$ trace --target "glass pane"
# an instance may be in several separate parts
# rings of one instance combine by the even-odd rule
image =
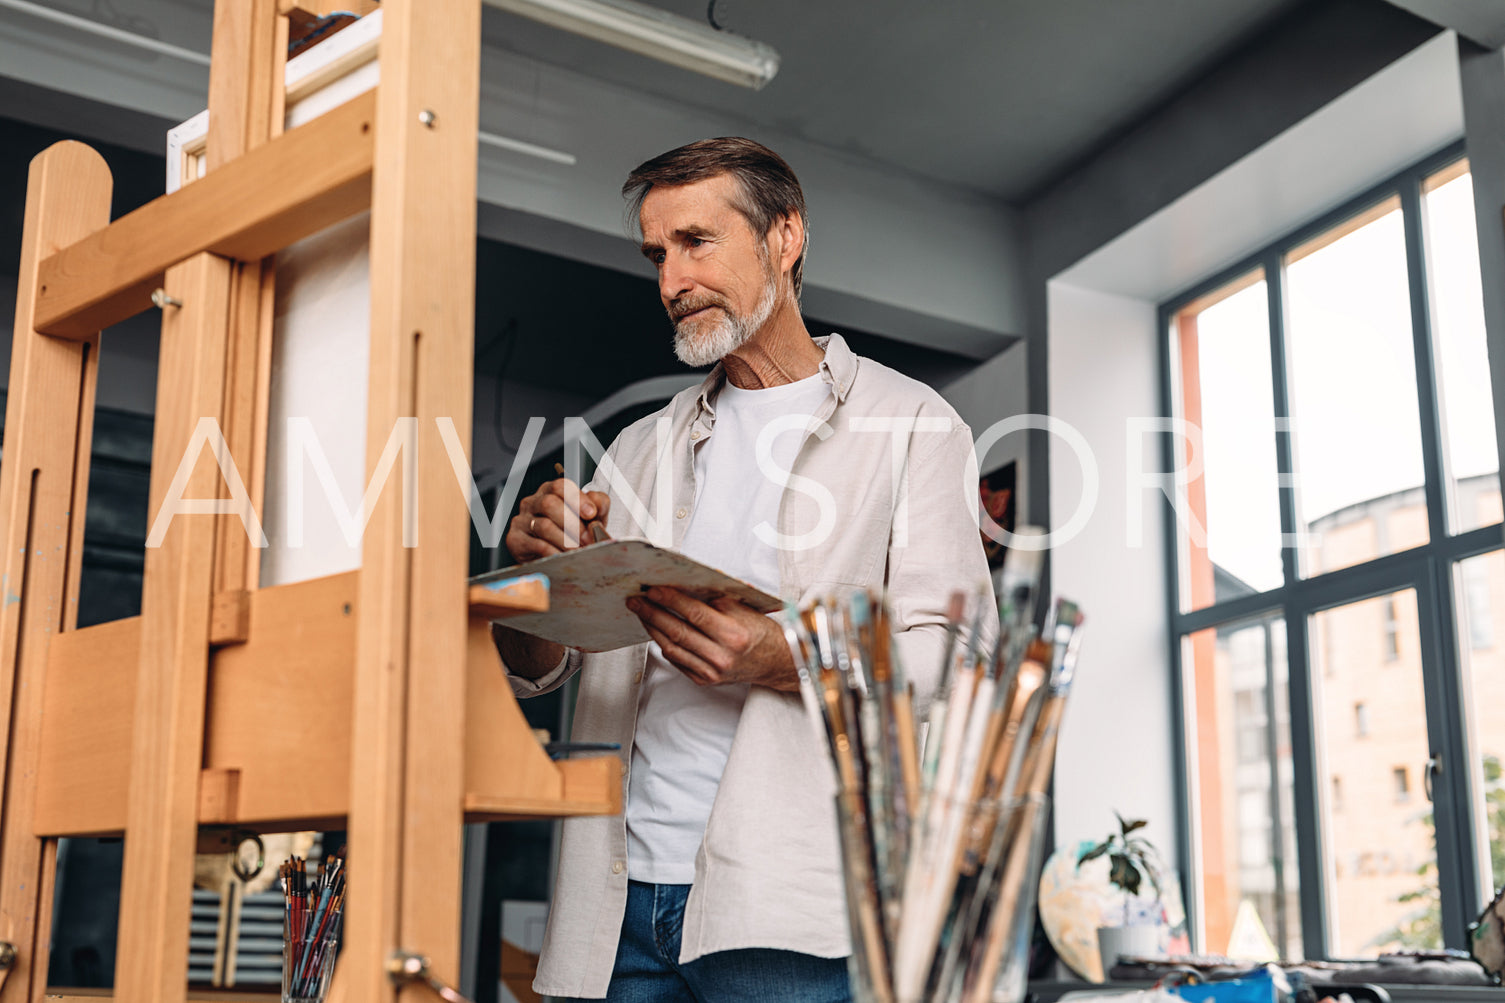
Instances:
[[[1428,754],[1416,596],[1411,589],[1323,611],[1310,618],[1319,761],[1322,765],[1323,825],[1331,884],[1329,923],[1330,946],[1335,957],[1370,957],[1385,949],[1442,947],[1432,808],[1422,792],[1422,777]]]
[[[1272,618],[1206,629],[1183,640],[1192,712],[1190,747],[1196,760],[1195,815],[1202,881],[1203,951],[1259,960],[1302,958],[1298,879],[1295,847],[1285,629],[1284,620]]]
[[[1470,690],[1467,705],[1472,713],[1471,732],[1475,754],[1473,786],[1479,830],[1476,839],[1481,848],[1480,868],[1488,887],[1479,890],[1486,894],[1505,884],[1505,777],[1501,777],[1505,756],[1505,569],[1505,555],[1498,551],[1460,562],[1456,582],[1459,648],[1462,654],[1465,684]]]
[[[1299,526],[1306,530],[1302,569],[1309,576],[1428,543],[1419,417],[1402,216],[1398,199],[1391,199],[1288,256],[1286,269],[1288,326],[1287,335]]]
[[[1429,180],[1423,198],[1433,335],[1451,502],[1450,532],[1458,533],[1501,521],[1501,505],[1494,419],[1486,345],[1472,183],[1464,161]]]
[[[1185,422],[1186,435],[1178,437],[1180,465],[1200,474],[1190,480],[1181,499],[1178,521],[1183,568],[1182,609],[1199,609],[1219,601],[1275,588],[1283,584],[1266,282],[1258,270],[1179,311],[1171,332],[1178,390],[1176,416]]]

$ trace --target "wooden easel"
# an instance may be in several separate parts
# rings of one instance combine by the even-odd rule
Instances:
[[[468,594],[468,515],[434,422],[444,416],[470,441],[480,9],[478,0],[384,0],[379,88],[284,134],[282,80],[290,0],[218,0],[214,20],[206,176],[111,223],[109,171],[82,143],[61,142],[35,158],[30,172],[0,491],[0,593],[0,744],[6,768],[0,843],[0,937],[17,948],[0,1003],[43,999],[58,836],[124,834],[125,861],[114,999],[136,1003],[184,1002],[193,855],[207,829],[349,828],[351,891],[335,994],[349,1002],[433,999],[427,987],[393,988],[385,965],[399,948],[428,955],[435,976],[452,984],[458,976],[462,822],[621,811],[621,779],[616,757],[553,764],[538,746],[501,674],[485,619],[547,603],[546,589],[526,582],[511,594]],[[99,330],[149,307],[153,290],[165,291],[151,481],[153,518],[200,418],[215,418],[257,505],[264,490],[272,292],[269,254],[369,207],[370,213],[371,327],[366,469],[369,476],[397,419],[417,417],[417,547],[403,547],[400,492],[384,490],[364,535],[360,571],[259,590],[257,554],[237,515],[181,515],[146,557],[141,616],[79,630],[76,621]],[[220,470],[206,453],[194,468],[184,498],[227,497]]]

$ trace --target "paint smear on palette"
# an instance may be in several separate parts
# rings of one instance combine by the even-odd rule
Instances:
[[[675,586],[703,600],[733,595],[763,613],[780,609],[781,601],[753,586],[676,552],[659,547],[645,540],[628,538],[602,542],[472,579],[472,584],[495,582],[523,574],[547,576],[550,584],[549,611],[508,616],[505,625],[525,633],[590,652],[602,652],[649,641],[639,619],[625,607],[626,599],[654,585]]]

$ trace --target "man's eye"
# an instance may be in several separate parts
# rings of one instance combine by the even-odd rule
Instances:
[[[651,254],[649,258],[652,263],[656,265],[662,264],[665,260],[666,254],[660,250]]]
[[[692,236],[692,237],[687,238],[687,245],[692,248],[697,248],[701,246],[706,242],[701,238]]]

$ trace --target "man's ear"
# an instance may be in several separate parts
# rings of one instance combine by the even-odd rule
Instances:
[[[797,213],[787,213],[775,218],[770,228],[771,251],[778,256],[779,268],[781,273],[789,272],[803,253],[805,241],[805,231],[802,219]]]

